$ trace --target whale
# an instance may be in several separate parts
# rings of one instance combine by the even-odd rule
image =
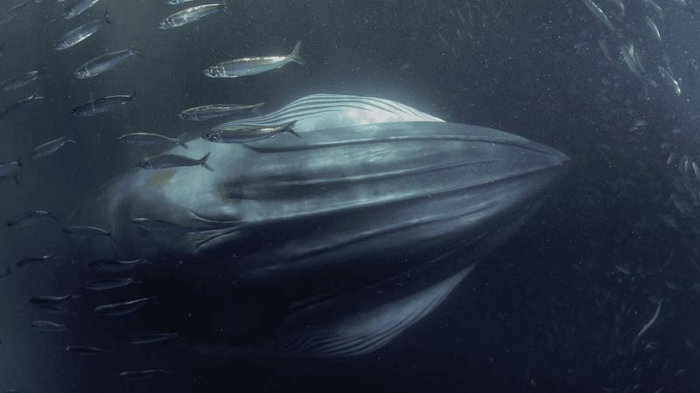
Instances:
[[[485,127],[449,122],[400,103],[382,98],[327,94],[304,96],[267,115],[230,121],[214,127],[214,131],[251,127],[272,127],[294,123],[295,135],[284,133],[252,143],[213,143],[199,137],[166,152],[198,159],[208,154],[207,168],[199,166],[149,170],[133,167],[89,197],[71,219],[76,223],[100,227],[112,233],[114,242],[95,239],[82,243],[81,256],[93,258],[147,258],[153,263],[139,271],[138,280],[154,283],[149,287],[160,303],[137,313],[143,323],[179,332],[188,348],[208,355],[225,356],[251,352],[279,356],[324,357],[364,355],[380,349],[435,310],[467,278],[484,256],[507,240],[535,212],[547,190],[565,174],[569,158],[557,150],[516,135]]]

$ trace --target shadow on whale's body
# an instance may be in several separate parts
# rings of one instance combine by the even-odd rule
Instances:
[[[312,94],[268,115],[225,123],[216,129],[296,123],[294,129],[301,138],[286,134],[247,144],[215,144],[199,138],[169,152],[198,158],[211,153],[208,163],[212,171],[197,167],[157,170],[133,170],[105,187],[99,198],[93,198],[77,214],[74,220],[111,230],[118,244],[92,250],[94,257],[147,257],[155,263],[138,273],[162,304],[137,315],[149,327],[180,331],[188,348],[215,355],[231,355],[247,351],[286,356],[341,356],[366,354],[381,347],[436,308],[472,270],[479,257],[507,238],[522,223],[547,186],[563,174],[568,158],[555,150],[514,135],[487,128],[446,122],[393,101],[366,97]],[[145,227],[132,224],[134,218],[156,219],[160,226]]]

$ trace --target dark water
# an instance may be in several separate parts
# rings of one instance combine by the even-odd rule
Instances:
[[[691,288],[700,281],[698,201],[699,180],[688,163],[698,159],[698,91],[687,72],[689,59],[700,56],[696,43],[700,18],[673,0],[657,0],[664,18],[643,2],[624,1],[626,12],[622,17],[613,2],[597,1],[617,30],[612,34],[581,1],[231,1],[231,10],[181,28],[159,31],[156,23],[182,6],[170,6],[161,1],[105,0],[73,20],[62,20],[63,4],[47,0],[22,9],[16,19],[0,27],[5,45],[0,74],[3,79],[45,65],[46,76],[29,86],[0,96],[2,107],[35,92],[46,97],[44,101],[22,109],[0,123],[0,158],[5,161],[28,156],[35,145],[68,133],[78,144],[23,169],[20,186],[2,182],[0,216],[8,218],[28,209],[48,209],[64,217],[106,181],[130,168],[142,156],[116,143],[116,135],[147,130],[174,136],[203,133],[209,126],[179,121],[174,115],[184,108],[215,102],[266,103],[271,110],[310,93],[354,94],[392,99],[450,121],[487,126],[517,134],[558,149],[572,158],[567,176],[544,197],[541,208],[511,240],[490,254],[442,306],[381,350],[359,357],[324,359],[284,359],[250,356],[227,358],[201,357],[173,346],[142,350],[124,344],[115,320],[88,319],[73,314],[63,318],[72,330],[57,334],[36,332],[28,324],[47,316],[26,303],[31,295],[59,293],[82,286],[83,267],[76,262],[22,271],[0,280],[0,388],[24,392],[101,391],[203,392],[207,391],[368,392],[694,392],[700,390],[700,292]],[[295,64],[255,77],[230,80],[207,79],[200,70],[226,57],[288,53],[299,39],[303,42],[304,67]],[[29,255],[66,251],[57,223],[21,231],[1,230],[2,269]],[[71,75],[79,65],[98,54],[135,46],[144,54],[99,77],[80,82]],[[91,97],[137,92],[136,103],[90,119],[71,116],[70,109]],[[69,29],[100,16],[107,7],[114,22],[74,48],[58,53],[52,43]],[[635,76],[624,62],[619,50],[631,42],[655,87]],[[84,358],[69,356],[63,348],[70,343],[108,347],[115,356]],[[137,382],[116,378],[118,371],[162,367],[171,373]],[[665,53],[683,92],[678,97],[656,69],[665,66]],[[658,25],[664,42],[656,42],[644,19],[649,15]],[[658,319],[639,339],[634,339],[663,300]],[[598,40],[604,41],[614,61],[606,60]],[[91,312],[88,304],[75,311]]]

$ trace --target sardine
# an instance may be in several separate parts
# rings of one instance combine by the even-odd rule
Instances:
[[[594,15],[601,22],[612,31],[614,32],[615,30],[612,24],[607,16],[598,5],[591,0],[582,0],[586,6]]]
[[[657,41],[662,42],[662,38],[659,30],[657,25],[656,24],[649,16],[645,16],[645,20],[647,25],[651,31]]]
[[[8,10],[0,14],[0,25],[8,23],[14,19],[18,14],[21,9],[27,6],[32,3],[32,0],[28,0],[20,3],[12,7]]]
[[[272,70],[280,68],[291,62],[295,62],[304,66],[305,62],[300,56],[301,42],[299,40],[291,54],[284,56],[252,57],[237,59],[221,62],[207,68],[203,71],[205,75],[211,78],[235,78],[260,74]]]
[[[258,108],[262,107],[265,103],[260,103],[256,104],[250,105],[226,104],[218,104],[208,105],[191,108],[184,110],[178,115],[182,120],[195,121],[205,121],[222,117],[239,114],[242,112],[257,112]]]
[[[92,100],[73,108],[71,112],[77,116],[94,116],[98,114],[107,112],[116,106],[126,104],[134,100],[136,92],[135,91],[130,95],[119,95],[109,96]]]
[[[180,11],[168,16],[159,23],[159,29],[168,29],[183,26],[190,23],[198,21],[205,17],[216,13],[222,10],[226,11],[227,9],[225,3],[221,3],[217,4],[207,4],[191,7]]]
[[[88,264],[88,267],[94,268],[100,271],[107,272],[126,272],[131,271],[140,266],[145,265],[152,265],[154,264],[144,258],[140,258],[136,260],[127,261],[109,260],[101,260],[93,261]]]
[[[209,170],[214,170],[206,163],[211,153],[208,153],[200,159],[196,159],[174,154],[167,154],[146,158],[136,164],[140,168],[148,170],[165,169],[169,168],[201,166]]]
[[[36,159],[45,157],[55,153],[56,152],[68,143],[75,144],[77,143],[67,135],[51,141],[50,141],[40,145],[33,149],[32,156],[33,159]]]
[[[87,346],[71,345],[65,347],[65,351],[79,355],[105,355],[109,354],[109,351],[97,347]]]
[[[185,3],[195,1],[193,0],[167,0],[166,3],[170,5],[178,5],[183,4]]]
[[[53,332],[59,332],[67,330],[67,326],[63,324],[42,320],[34,321],[31,323],[31,327],[39,330]]]
[[[132,133],[123,135],[118,138],[121,143],[142,147],[170,147],[175,145],[179,145],[187,149],[188,147],[185,142],[179,139],[173,138],[158,134],[150,133]]]
[[[57,50],[65,50],[85,40],[98,31],[104,24],[113,24],[109,17],[107,9],[102,18],[90,22],[73,29],[68,32],[55,43],[54,48]]]
[[[21,267],[28,265],[33,265],[38,264],[54,259],[58,258],[58,256],[53,254],[50,254],[46,255],[26,258],[21,260],[16,263],[16,266]]]
[[[66,10],[63,14],[65,19],[70,19],[79,15],[88,9],[94,6],[100,0],[78,0],[74,5]]]
[[[106,237],[110,239],[116,243],[116,241],[111,233],[101,228],[88,226],[71,226],[63,229],[62,232],[68,235],[74,236],[89,237]]]
[[[167,373],[169,371],[162,369],[149,369],[151,370],[127,371],[119,373],[119,377],[122,378],[138,379],[155,376],[161,374]]]
[[[88,290],[95,291],[103,291],[116,289],[132,285],[133,284],[139,284],[143,282],[136,280],[132,278],[108,278],[106,279],[101,279],[88,282],[85,284],[84,288]]]
[[[667,85],[673,89],[676,95],[680,96],[682,92],[680,86],[678,82],[665,67],[658,66],[658,70],[660,75],[661,75],[662,79]]]
[[[143,298],[125,302],[113,304],[108,304],[97,306],[94,310],[95,313],[99,315],[110,316],[122,316],[130,314],[152,303],[156,303],[156,299],[153,295],[152,297]]]
[[[274,127],[250,127],[235,129],[214,129],[212,132],[202,135],[202,138],[215,143],[245,143],[257,141],[265,139],[287,132],[299,138],[302,138],[293,129],[297,121],[295,121],[288,124]]]
[[[143,56],[135,48],[131,48],[105,54],[92,59],[82,65],[75,71],[74,75],[79,79],[92,78],[110,70],[133,56]]]
[[[126,341],[134,345],[148,345],[160,343],[178,338],[180,336],[176,333],[154,333],[152,334],[142,334],[129,336]]]
[[[26,72],[19,75],[6,80],[0,85],[0,89],[6,91],[10,91],[18,89],[23,87],[35,81],[45,74],[43,63],[39,69]]]
[[[8,220],[7,223],[7,227],[12,228],[22,228],[30,226],[41,222],[47,220],[51,220],[58,221],[57,217],[55,216],[53,212],[41,210],[34,210],[25,212],[20,215]]]
[[[65,294],[67,295],[49,296],[42,296],[34,297],[30,299],[30,303],[36,305],[61,305],[66,303],[74,299],[79,298],[82,296],[71,294]]]
[[[4,163],[0,163],[0,182],[9,179],[14,179],[15,183],[19,185],[20,184],[18,176],[19,172],[19,168],[23,166],[19,157],[16,161]]]
[[[44,99],[44,97],[32,94],[28,97],[24,98],[13,104],[12,104],[0,112],[0,120],[4,119],[21,108],[26,106],[36,101]]]

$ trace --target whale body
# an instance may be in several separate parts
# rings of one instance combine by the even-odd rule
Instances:
[[[494,129],[447,122],[402,104],[379,98],[320,94],[303,97],[268,115],[229,122],[214,128],[220,130],[257,126],[277,126],[295,121],[294,129],[301,139],[287,133],[248,144],[216,144],[199,138],[167,152],[197,158],[209,154],[210,171],[201,167],[129,171],[84,204],[74,221],[111,230],[117,244],[101,244],[90,252],[96,257],[147,257],[155,263],[142,276],[157,283],[153,287],[163,304],[151,319],[181,332],[193,349],[212,354],[237,353],[241,348],[260,353],[294,356],[345,356],[366,354],[378,349],[434,310],[471,271],[481,256],[504,241],[526,219],[548,186],[564,173],[568,157],[552,148]],[[136,217],[159,223],[153,227],[134,225]],[[198,318],[184,318],[185,312]]]

